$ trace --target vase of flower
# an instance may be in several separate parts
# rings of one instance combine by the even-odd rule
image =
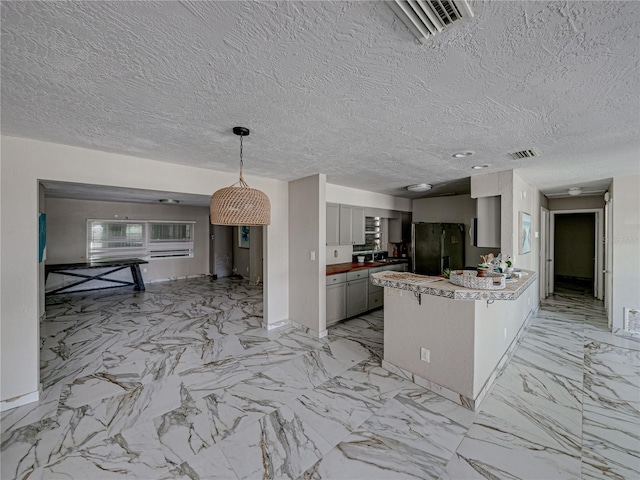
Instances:
[[[477,271],[477,276],[480,277],[485,277],[491,270],[491,265],[486,263],[480,263],[482,264],[478,264]]]
[[[505,273],[510,274],[512,274],[514,270],[512,263],[511,257],[508,254],[505,261],[506,266]]]

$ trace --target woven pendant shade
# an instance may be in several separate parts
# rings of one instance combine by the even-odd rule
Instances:
[[[250,188],[243,178],[242,137],[249,135],[249,130],[243,127],[234,127],[233,132],[241,137],[240,162],[240,175],[239,182],[229,187],[223,188],[217,191],[211,196],[210,205],[210,223],[218,225],[247,226],[270,225],[270,201],[266,194],[259,190]]]
[[[230,186],[217,191],[211,196],[210,209],[211,224],[224,225],[244,225],[249,226],[270,225],[270,201],[266,194],[259,190],[250,188],[247,186]]]

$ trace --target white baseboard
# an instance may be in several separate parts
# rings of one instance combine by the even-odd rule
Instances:
[[[302,324],[292,320],[290,320],[291,325],[301,330],[307,334],[313,337],[322,338],[327,336],[328,335],[328,331],[327,329],[320,331],[315,330],[308,327]]]
[[[0,401],[0,412],[2,412],[21,406],[36,402],[38,402],[42,394],[42,386],[40,383],[39,390],[30,393],[4,400]]]
[[[149,280],[144,280],[144,283],[147,284],[158,283],[179,280],[183,280],[195,278],[200,278],[208,276],[211,276],[208,274],[196,274],[192,275],[189,275],[172,277],[164,278]]]
[[[272,330],[278,328],[289,325],[290,323],[290,319],[286,319],[284,320],[268,324],[264,323],[263,321],[262,326],[262,327],[268,330]]]

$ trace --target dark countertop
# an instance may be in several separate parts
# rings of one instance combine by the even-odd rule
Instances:
[[[326,266],[326,276],[331,275],[364,269],[368,269],[390,265],[408,263],[408,259],[396,258],[389,258],[384,262],[352,262],[329,265]]]

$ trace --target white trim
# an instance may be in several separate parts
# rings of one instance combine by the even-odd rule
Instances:
[[[269,331],[274,329],[283,327],[291,324],[290,319],[286,319],[281,321],[270,324],[262,323],[262,327]]]
[[[319,331],[317,331],[297,322],[292,320],[289,320],[290,324],[295,327],[310,335],[317,336],[317,338],[323,338],[327,336],[328,334],[328,330],[326,329]]]
[[[607,313],[607,321],[609,329],[612,330],[613,316],[612,290],[613,286],[612,279],[613,251],[613,244],[612,240],[613,236],[612,205],[614,199],[607,192],[605,195],[605,229],[604,233],[605,237],[604,241],[605,245],[605,262],[603,270],[605,280],[604,289],[605,308]]]
[[[568,214],[591,213],[595,213],[595,253],[596,257],[594,263],[594,296],[600,300],[604,298],[604,241],[604,208],[591,208],[586,209],[554,210],[550,211],[551,215],[550,224],[550,258],[552,259],[551,266],[554,262],[555,248],[554,240],[555,230],[555,214]],[[549,294],[553,293],[554,287],[554,275],[550,274],[550,285]]]
[[[549,256],[549,236],[550,238],[549,228],[550,224],[549,219],[550,217],[548,208],[541,207],[541,220],[540,224],[541,232],[541,246],[539,254],[540,256],[540,299],[543,300],[547,298],[549,294],[549,274],[551,262],[548,262]]]
[[[32,403],[39,401],[42,395],[42,384],[40,384],[38,390],[30,393],[9,399],[1,401],[0,404],[0,413],[14,408]]]
[[[158,283],[171,281],[191,279],[196,278],[200,278],[209,276],[209,274],[194,274],[192,275],[179,276],[173,277],[156,279],[147,281],[146,279],[144,284]]]

